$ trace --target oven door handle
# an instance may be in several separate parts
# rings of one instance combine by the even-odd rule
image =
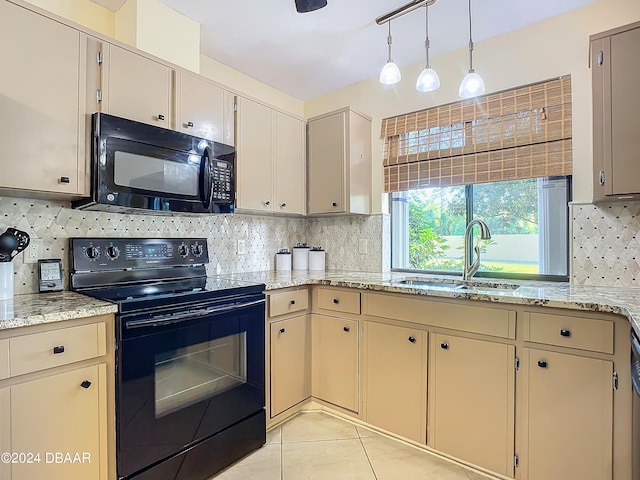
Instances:
[[[195,319],[212,314],[237,310],[265,303],[265,299],[259,300],[241,303],[236,303],[229,305],[225,305],[214,307],[188,311],[177,315],[161,315],[145,320],[137,320],[125,321],[125,328],[130,329],[152,326],[159,326],[173,324]]]

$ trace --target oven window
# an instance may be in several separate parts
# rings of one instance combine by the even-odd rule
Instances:
[[[200,401],[217,395],[247,382],[246,332],[237,334],[162,353],[155,356],[155,413],[158,418]]]
[[[114,184],[121,186],[158,193],[168,193],[189,196],[199,196],[199,176],[200,166],[199,162],[193,163],[171,161],[123,151],[114,151]]]

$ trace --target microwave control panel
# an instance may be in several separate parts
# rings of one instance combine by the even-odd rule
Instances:
[[[234,193],[233,176],[233,164],[230,162],[225,160],[213,159],[211,163],[212,199],[213,203],[233,203],[235,195]]]

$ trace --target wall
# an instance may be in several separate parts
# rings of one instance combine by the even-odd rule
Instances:
[[[588,35],[640,20],[640,3],[636,0],[600,0],[585,7],[546,20],[525,28],[475,43],[474,52],[474,68],[484,78],[488,93],[571,73],[573,96],[574,199],[581,202],[590,201],[592,197],[591,178],[592,159],[590,71],[588,67]],[[304,103],[306,118],[347,105],[373,117],[373,212],[379,212],[387,209],[382,194],[382,143],[377,134],[383,118],[458,100],[457,93],[458,86],[468,67],[468,51],[463,49],[431,59],[432,67],[437,70],[441,81],[441,88],[434,93],[420,94],[415,89],[415,80],[424,67],[423,63],[401,68],[403,79],[398,85],[383,87],[376,77]]]
[[[328,268],[379,272],[386,256],[381,247],[382,216],[341,217],[334,220],[330,218],[314,219],[245,215],[241,214],[198,216],[165,216],[133,215],[73,210],[68,203],[0,197],[0,234],[10,227],[26,231],[33,240],[40,239],[45,246],[40,258],[61,258],[67,276],[69,264],[69,237],[188,237],[207,238],[210,258],[208,269],[210,275],[275,269],[275,253],[282,248],[292,248],[298,241],[325,247],[331,241],[327,253]],[[25,264],[22,252],[14,260],[15,294],[37,293],[37,264]],[[369,251],[367,255],[358,254],[358,242],[360,238],[368,238]],[[246,255],[236,254],[238,239],[245,239]]]
[[[88,0],[26,0],[27,2],[47,11],[102,34],[113,38],[115,35],[115,13],[109,10]]]

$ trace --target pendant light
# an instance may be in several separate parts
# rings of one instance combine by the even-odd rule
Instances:
[[[391,58],[391,46],[392,42],[391,31],[390,27],[391,23],[389,20],[389,31],[387,40],[388,46],[388,59],[386,63],[381,71],[379,79],[381,84],[387,85],[391,85],[395,84],[399,82],[401,78],[401,74],[399,68],[393,62]]]
[[[425,5],[425,23],[426,37],[425,41],[426,59],[425,69],[421,73],[417,79],[416,86],[417,91],[422,92],[429,92],[438,89],[440,85],[440,81],[436,72],[431,68],[429,58],[429,50],[430,46],[429,35],[428,6],[428,2]]]
[[[473,46],[471,24],[472,26],[471,13],[471,0],[468,0],[469,30],[469,48],[470,68],[468,74],[463,79],[459,88],[459,96],[463,98],[471,98],[485,93],[485,86],[481,77],[477,74],[475,72],[473,68]]]

